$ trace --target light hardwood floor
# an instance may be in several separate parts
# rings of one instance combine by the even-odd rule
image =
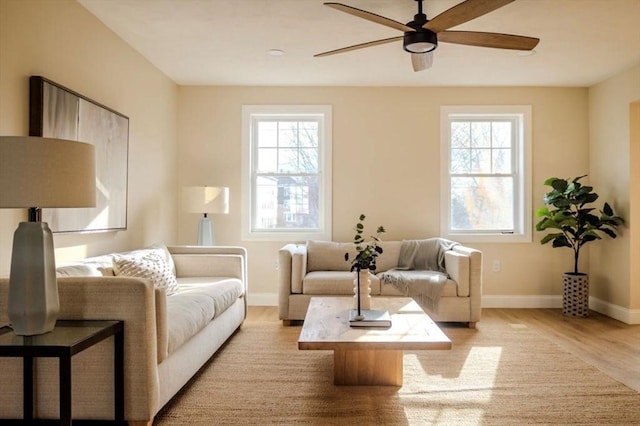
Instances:
[[[563,316],[560,309],[483,309],[481,321],[477,324],[480,329],[483,322],[506,322],[510,324],[523,324],[533,329],[539,333],[616,380],[635,390],[640,392],[640,325],[628,325],[593,311],[588,318],[572,318]],[[250,306],[248,311],[247,322],[256,321],[278,322],[278,307]]]

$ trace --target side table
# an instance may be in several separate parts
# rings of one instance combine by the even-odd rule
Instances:
[[[57,357],[59,362],[60,416],[60,424],[71,426],[72,422],[72,390],[71,357],[76,354],[114,335],[114,424],[124,424],[124,321],[80,320],[59,320],[52,331],[41,335],[27,336],[16,336],[11,328],[7,326],[0,328],[0,357],[23,357],[23,424],[37,424],[38,420],[34,418],[34,408],[33,404],[34,390],[33,358],[41,357]]]

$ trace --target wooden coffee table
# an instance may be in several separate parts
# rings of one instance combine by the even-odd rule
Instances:
[[[403,386],[403,350],[444,350],[451,349],[451,341],[412,298],[401,297],[376,297],[372,299],[371,309],[388,309],[392,317],[392,328],[353,328],[349,326],[348,311],[354,307],[354,299],[350,297],[313,297],[310,302],[298,342],[298,349],[303,350],[334,350],[334,385],[380,385]]]

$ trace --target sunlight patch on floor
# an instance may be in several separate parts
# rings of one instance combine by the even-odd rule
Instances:
[[[439,372],[436,365],[428,365],[428,356],[423,356],[416,354],[405,354],[404,358],[405,374],[420,374],[425,376],[424,380],[407,383],[399,390],[398,395],[403,401],[405,414],[410,423],[427,420],[436,424],[447,424],[448,420],[465,418],[465,423],[474,424],[480,423],[483,416],[483,406],[490,403],[502,354],[503,347],[470,347],[464,360],[460,359],[460,369],[451,368]],[[457,361],[452,359],[452,365]]]
[[[527,325],[520,323],[509,323],[510,327],[514,329],[526,329],[528,328]]]
[[[420,415],[418,416],[412,416],[405,407],[405,414],[409,425],[422,425],[426,424],[433,425],[452,425],[456,424],[473,425],[478,425],[482,424],[484,410],[480,409],[469,409],[451,408],[438,410],[434,409],[421,410]]]

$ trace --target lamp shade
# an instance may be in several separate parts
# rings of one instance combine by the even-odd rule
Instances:
[[[208,213],[229,214],[229,187],[197,186],[183,187],[183,203],[187,212],[194,213]]]
[[[96,205],[95,154],[94,146],[86,143],[53,138],[0,136],[0,208],[59,207],[92,207]]]

